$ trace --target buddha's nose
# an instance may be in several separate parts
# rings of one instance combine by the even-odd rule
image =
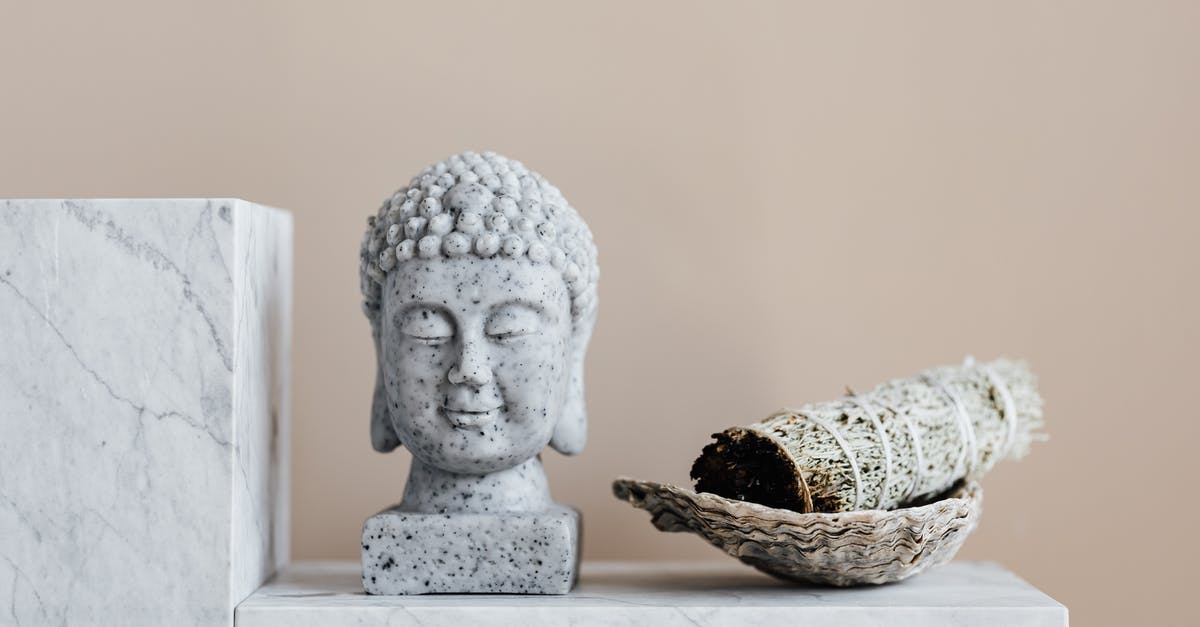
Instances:
[[[474,340],[467,340],[463,342],[460,356],[456,364],[451,367],[448,373],[448,379],[450,383],[458,385],[463,384],[475,386],[482,386],[492,382],[492,371],[488,363],[486,352],[481,342]]]

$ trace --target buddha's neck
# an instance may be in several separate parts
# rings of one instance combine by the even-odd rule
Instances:
[[[482,475],[452,473],[423,463],[414,456],[400,509],[404,511],[419,513],[479,513],[544,511],[552,504],[545,472],[538,456],[512,468]]]

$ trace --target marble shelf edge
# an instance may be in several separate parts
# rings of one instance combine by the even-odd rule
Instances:
[[[1001,625],[1059,627],[1069,625],[1067,608],[995,563],[953,562],[903,582],[878,587],[838,588],[790,584],[769,577],[734,562],[583,562],[579,586],[565,596],[473,595],[368,596],[362,592],[357,561],[297,561],[290,564],[236,609],[236,627],[419,625],[460,625],[467,621],[486,620],[489,625],[532,627],[539,625],[648,625],[706,627],[760,623],[793,624],[800,621],[849,627],[887,623],[890,627],[955,625],[970,626]]]

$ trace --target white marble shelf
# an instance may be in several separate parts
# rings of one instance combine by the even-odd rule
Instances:
[[[363,595],[357,562],[297,562],[284,568],[279,576],[245,600],[236,610],[236,627],[373,626],[441,626],[488,625],[530,627],[538,625],[652,625],[658,627],[762,624],[787,625],[809,624],[847,626],[871,625],[906,626],[1067,626],[1069,613],[1062,605],[997,564],[955,562],[900,583],[877,587],[846,589],[799,585],[778,581],[732,561],[659,563],[589,562],[583,564],[580,584],[566,596],[472,595],[444,595],[381,597]]]

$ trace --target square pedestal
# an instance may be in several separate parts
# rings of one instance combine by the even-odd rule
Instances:
[[[579,514],[573,508],[557,505],[544,512],[481,514],[418,514],[389,509],[369,518],[364,525],[362,539],[362,583],[367,593],[378,595],[405,595],[438,593],[567,594],[577,578],[579,554]]]
[[[287,454],[292,228],[288,213],[234,199],[0,200],[0,487],[0,588],[4,596],[2,624],[30,625],[232,625],[234,607],[289,558]]]

